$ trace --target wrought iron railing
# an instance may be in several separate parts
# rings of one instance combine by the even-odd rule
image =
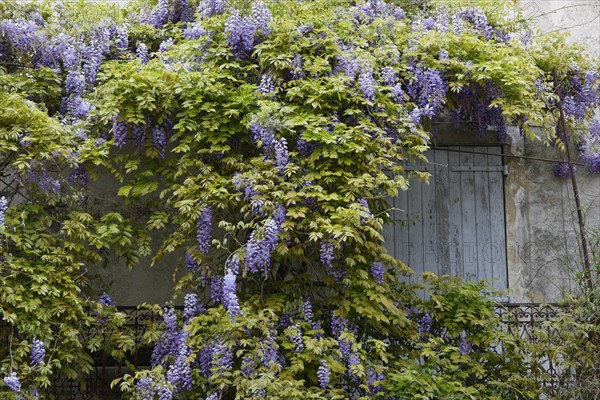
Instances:
[[[138,351],[130,356],[127,363],[117,362],[110,357],[99,355],[95,356],[95,364],[94,373],[83,380],[62,379],[53,385],[53,394],[55,398],[63,400],[110,400],[120,398],[118,388],[111,389],[110,385],[113,379],[131,371],[124,365],[129,364],[136,367],[148,366],[150,358],[150,349],[140,346]],[[541,328],[548,329],[549,338],[554,334],[549,327],[544,327],[544,323],[559,315],[567,310],[555,304],[513,303],[506,303],[499,306],[497,310],[503,328],[512,335],[527,340],[537,340],[533,330]],[[141,344],[141,339],[150,324],[160,321],[160,316],[147,310],[141,310],[134,307],[118,307],[119,311],[127,314],[127,321],[126,326],[134,333],[137,344]],[[560,380],[560,370],[548,359],[544,366],[548,374],[548,378],[542,384],[551,390],[558,387]]]

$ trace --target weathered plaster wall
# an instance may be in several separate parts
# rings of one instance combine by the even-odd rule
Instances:
[[[550,302],[560,300],[564,294],[578,289],[573,274],[580,271],[581,257],[576,236],[578,231],[575,206],[570,181],[557,178],[553,175],[552,163],[507,157],[505,161],[509,168],[509,174],[505,181],[505,198],[510,297],[514,301]],[[524,11],[540,27],[542,34],[559,31],[569,33],[571,42],[583,45],[586,52],[595,57],[600,56],[600,0],[536,0],[524,2]],[[600,176],[589,174],[584,167],[580,166],[576,175],[589,229],[600,228]],[[511,145],[506,147],[506,154],[556,159],[561,157],[556,150],[525,141],[513,129]]]
[[[564,294],[577,290],[577,283],[573,278],[575,273],[580,272],[581,255],[577,239],[578,226],[574,198],[570,179],[556,178],[553,172],[553,163],[528,159],[505,157],[505,163],[508,167],[509,173],[505,180],[505,204],[507,232],[507,254],[510,295],[512,301],[523,302],[551,302],[560,300]],[[578,183],[582,206],[585,211],[588,229],[600,228],[600,176],[590,174],[583,166],[579,166],[576,175]],[[513,131],[512,138],[512,145],[506,146],[505,155],[555,159],[561,159],[557,150],[543,146],[539,143],[522,140],[518,133]]]

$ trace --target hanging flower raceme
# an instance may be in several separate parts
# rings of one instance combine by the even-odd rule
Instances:
[[[254,38],[256,30],[256,27],[251,17],[243,17],[238,10],[232,10],[230,16],[225,23],[225,31],[227,34],[227,43],[232,49],[233,54],[237,57],[243,57],[251,53],[254,47]]]
[[[571,176],[571,171],[568,163],[564,162],[561,162],[554,165],[554,175],[560,178],[567,178]]]
[[[148,48],[146,44],[141,42],[138,42],[136,48],[136,57],[140,59],[143,64],[147,63],[149,59],[149,55]]]
[[[30,365],[38,366],[44,363],[46,353],[44,344],[45,343],[35,338],[32,342],[31,353],[30,357],[31,361]]]
[[[232,321],[236,321],[235,320],[240,311],[239,301],[236,292],[236,276],[231,269],[227,269],[227,271],[223,279],[223,303],[229,314]]]
[[[203,19],[209,18],[214,15],[219,15],[224,13],[226,9],[226,0],[203,0],[199,2],[198,10]]]
[[[317,371],[317,373],[319,384],[322,389],[326,389],[329,385],[329,384],[331,377],[331,372],[329,367],[326,361],[322,359],[319,367]]]
[[[2,196],[1,198],[0,196],[0,227],[4,226],[5,222],[5,214],[8,208],[8,202],[6,198],[7,197]]]
[[[202,209],[197,225],[197,232],[196,236],[198,243],[199,249],[203,254],[207,254],[210,248],[212,227],[212,209],[207,205]]]
[[[4,382],[8,388],[20,396],[22,388],[22,386],[20,380],[17,375],[16,372],[13,372],[3,378]]]

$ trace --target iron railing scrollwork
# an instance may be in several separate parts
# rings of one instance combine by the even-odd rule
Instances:
[[[95,362],[94,372],[84,380],[59,379],[53,383],[53,394],[55,398],[63,400],[92,400],[97,399],[110,400],[119,398],[118,388],[111,389],[110,385],[113,379],[131,371],[127,365],[138,368],[149,366],[152,349],[142,346],[142,337],[152,323],[160,321],[160,316],[148,310],[139,309],[135,307],[117,307],[119,311],[126,315],[126,326],[135,337],[137,351],[129,356],[126,362],[119,362],[106,355],[96,354],[94,358]],[[496,311],[500,318],[502,328],[515,337],[535,341],[539,337],[534,333],[539,329],[547,329],[547,338],[555,334],[550,327],[544,324],[567,310],[555,304],[515,303],[505,303],[498,306]],[[547,377],[542,384],[550,390],[558,388],[560,381],[560,370],[547,358],[543,364]],[[89,333],[81,332],[84,336]]]

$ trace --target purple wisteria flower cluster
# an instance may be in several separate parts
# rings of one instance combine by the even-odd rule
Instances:
[[[397,7],[382,0],[370,0],[363,5],[355,6],[350,10],[354,18],[354,21],[358,24],[365,23],[370,24],[377,18],[385,19],[390,18],[397,20],[401,20],[405,17],[405,13],[403,9],[399,7]]]
[[[445,101],[448,88],[447,83],[440,71],[428,68],[426,69],[419,65],[413,65],[412,70],[414,75],[407,87],[407,93],[416,104],[417,108],[413,111],[414,115],[412,122],[417,124],[421,117],[433,117],[441,110]],[[419,110],[417,115],[415,110]]]
[[[282,231],[282,225],[281,212],[279,218],[270,218],[266,220],[263,226],[262,235],[255,230],[251,234],[247,244],[247,256],[248,270],[253,273],[262,272],[266,274],[269,271],[271,263],[271,254],[275,249],[279,241],[279,236]]]
[[[7,387],[14,392],[19,395],[20,398],[22,387],[20,380],[16,373],[17,372],[11,372],[11,373],[6,376],[5,376],[3,380]]]
[[[200,214],[197,224],[197,232],[196,237],[198,242],[198,246],[200,250],[203,254],[207,254],[210,248],[211,241],[212,223],[212,211],[211,206],[205,205]]]
[[[43,341],[37,339],[33,339],[31,348],[31,352],[30,357],[31,361],[30,365],[36,366],[43,365],[46,354],[45,346]]]
[[[0,227],[5,225],[5,214],[8,208],[8,202],[5,196],[1,196],[3,197],[0,197]]]
[[[317,371],[317,373],[319,384],[322,389],[326,389],[329,385],[331,377],[331,372],[329,366],[325,360],[321,360],[320,366],[319,367]]]
[[[209,18],[214,15],[219,15],[224,13],[226,9],[226,0],[203,0],[199,2],[198,10],[202,18]]]
[[[495,128],[498,139],[502,141],[507,139],[506,125],[501,106],[490,107],[492,100],[504,96],[491,81],[483,84],[471,84],[458,94],[459,103],[459,107],[453,111],[454,123],[455,127],[459,125],[462,120],[470,121],[473,133],[477,136],[483,136],[490,127]]]
[[[271,21],[272,17],[271,13],[261,0],[252,3],[252,11],[250,16],[242,16],[238,10],[232,9],[229,17],[225,23],[225,31],[227,35],[227,43],[232,49],[233,54],[237,57],[245,57],[250,55],[256,43],[255,40],[257,31],[261,31],[263,36],[268,36],[271,31],[269,25]]]
[[[111,297],[108,293],[105,292],[104,291],[98,300],[98,304],[104,306],[116,306],[116,303]]]
[[[183,315],[184,319],[181,328],[177,322],[177,316],[174,308],[165,308],[163,314],[163,321],[165,328],[153,350],[151,361],[153,367],[160,365],[165,369],[166,373],[164,379],[157,379],[153,376],[148,375],[141,378],[136,385],[136,394],[144,399],[154,399],[156,395],[160,399],[174,399],[179,393],[191,390],[193,381],[192,372],[193,367],[189,360],[192,350],[187,341],[189,334],[185,328],[192,318],[205,311],[195,292],[185,295]]]
[[[486,40],[491,40],[494,34],[494,29],[490,24],[485,14],[481,10],[474,8],[465,8],[456,13],[452,18],[453,30],[455,34],[459,35],[463,33],[465,26],[465,22],[471,23],[477,31],[478,31],[483,35]]]
[[[561,162],[554,165],[554,175],[560,178],[567,178],[571,176],[571,171],[568,163],[564,162]]]

